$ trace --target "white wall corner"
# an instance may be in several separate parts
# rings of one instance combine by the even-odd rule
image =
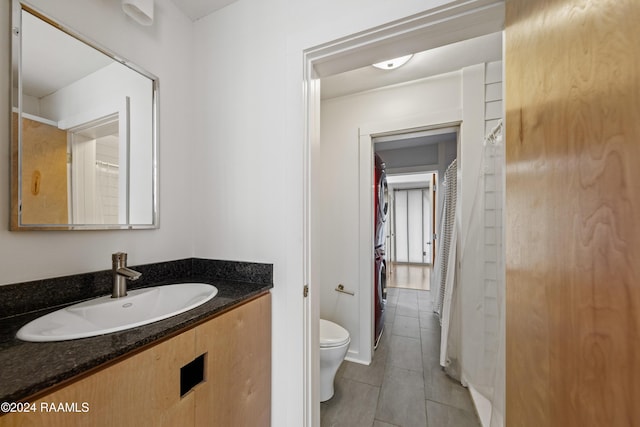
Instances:
[[[458,252],[462,261],[458,263],[457,282],[460,290],[460,303],[462,307],[468,307],[472,302],[477,300],[476,295],[478,286],[473,286],[483,277],[477,272],[483,272],[484,264],[474,253],[475,243],[466,239],[476,239],[479,234],[470,232],[472,211],[477,190],[477,182],[481,172],[482,154],[485,125],[485,63],[472,66],[462,69],[462,109],[463,117],[458,157],[458,209],[460,213],[458,217]],[[462,376],[466,376],[464,367],[474,363],[474,355],[469,353],[471,348],[464,343],[474,343],[479,325],[474,325],[471,316],[463,316],[461,328],[461,365],[463,369]]]

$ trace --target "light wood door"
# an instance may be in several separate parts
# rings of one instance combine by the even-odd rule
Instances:
[[[640,426],[640,236],[640,10],[638,0],[506,0],[506,299],[506,425],[510,427]]]
[[[22,205],[22,224],[65,224],[69,223],[68,212],[67,163],[67,132],[52,126],[22,117],[22,191],[21,195]],[[17,132],[14,132],[14,140],[12,144],[14,169],[14,176],[12,182],[12,191],[17,199]],[[14,203],[12,215],[12,226],[17,226],[17,207]],[[14,113],[12,117],[14,129],[18,127],[18,116]]]
[[[262,427],[270,425],[271,389],[271,294],[266,294],[218,317],[211,321],[197,328],[196,341],[196,354],[206,353],[205,372],[206,382],[196,390],[196,426],[209,427],[209,426]]]
[[[188,426],[194,424],[195,404],[195,393],[187,393],[184,398],[180,398],[180,368],[194,359],[195,329],[186,332],[76,381],[65,387],[34,401],[36,412],[28,413],[13,413],[0,417],[0,426],[5,427],[41,426],[54,427],[71,427],[78,426],[97,427]],[[41,408],[50,408],[53,403],[57,408],[59,404],[74,404],[81,410],[77,412],[46,412]]]

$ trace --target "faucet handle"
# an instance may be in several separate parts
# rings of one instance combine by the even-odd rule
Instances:
[[[114,268],[119,268],[127,265],[127,253],[123,252],[119,252],[112,254],[112,264]]]

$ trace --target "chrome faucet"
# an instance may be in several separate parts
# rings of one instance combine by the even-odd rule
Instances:
[[[113,284],[112,298],[119,298],[127,295],[127,287],[126,280],[136,280],[141,277],[142,273],[131,269],[127,267],[127,254],[123,252],[120,252],[112,254],[112,262]]]

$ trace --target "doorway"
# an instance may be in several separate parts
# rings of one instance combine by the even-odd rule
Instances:
[[[391,288],[430,290],[430,282],[432,255],[432,207],[433,203],[431,190],[429,186],[423,187],[400,189],[394,187],[392,201],[392,220],[390,224],[390,240],[394,248],[390,254],[387,285]]]
[[[438,177],[443,174],[449,164],[457,157],[460,128],[456,126],[436,127],[421,129],[405,129],[400,133],[390,134],[373,138],[375,153],[383,160],[388,171],[387,179],[390,195],[390,214],[387,223],[388,240],[386,253],[387,279],[387,286],[429,291],[436,246],[436,233],[439,223],[436,213],[442,202],[437,195]]]
[[[115,113],[68,130],[71,162],[69,183],[70,205],[69,224],[120,224],[126,222],[127,200],[125,192],[126,188],[126,170],[120,173],[121,156],[127,150],[121,147],[119,114]]]
[[[417,264],[422,265],[431,264],[432,252],[431,248],[432,242],[432,211],[431,188],[427,187],[400,189],[394,189],[393,204],[393,220],[391,224],[392,240],[394,249],[391,262],[398,264]]]
[[[481,11],[473,11],[477,4],[471,6],[467,3],[413,17],[409,20],[393,23],[383,28],[378,28],[335,43],[330,46],[325,45],[304,51],[305,77],[306,133],[305,158],[309,161],[305,165],[305,204],[306,208],[305,235],[305,279],[309,284],[309,293],[304,306],[306,352],[305,363],[306,370],[305,381],[305,418],[308,425],[317,425],[319,419],[318,394],[318,355],[315,347],[318,340],[318,320],[320,311],[321,277],[322,268],[317,256],[323,228],[314,223],[314,215],[322,206],[313,187],[321,181],[320,142],[320,79],[342,71],[371,63],[376,54],[378,60],[384,60],[392,50],[396,55],[443,45],[502,30],[504,11],[503,3],[487,1]],[[370,163],[358,171],[358,186],[365,189],[357,201],[363,215],[358,215],[359,223],[356,228],[360,233],[360,254],[365,253],[370,261],[359,260],[360,279],[356,283],[362,320],[369,318],[373,324],[372,308],[366,303],[372,300],[372,289],[364,285],[370,281],[373,269],[371,264],[372,196],[369,192],[372,182],[371,166],[373,154],[372,138],[386,132],[410,128],[438,127],[460,124],[464,115],[462,109],[454,107],[417,116],[406,116],[385,122],[363,123],[359,128],[358,159]],[[367,326],[365,321],[359,325],[362,352],[373,350],[371,323]],[[484,133],[483,124],[465,122],[465,135],[473,136],[477,128],[481,128],[480,133]],[[383,43],[387,46],[376,53]]]

